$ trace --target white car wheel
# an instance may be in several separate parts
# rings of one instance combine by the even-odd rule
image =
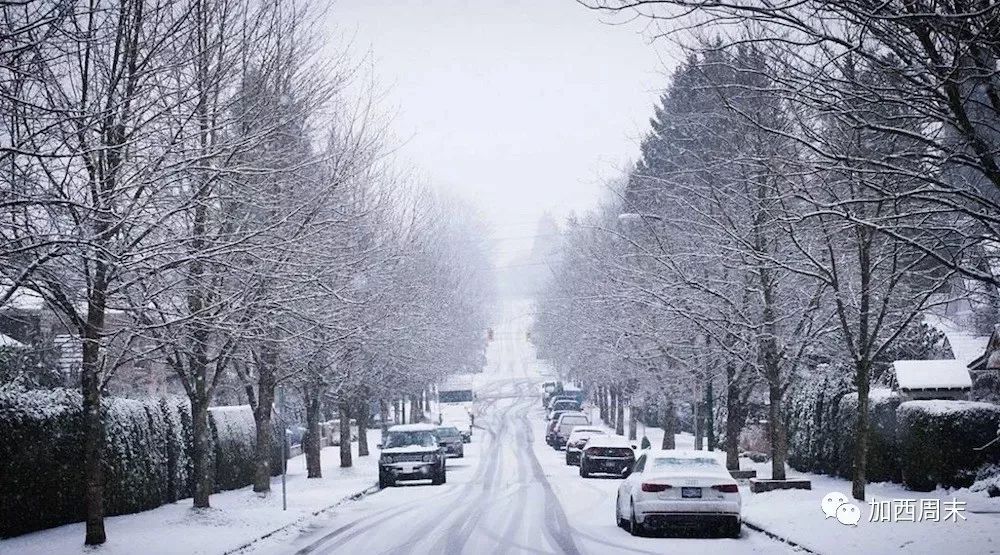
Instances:
[[[632,501],[630,507],[629,532],[634,536],[640,537],[644,535],[645,531],[644,527],[636,518],[635,512],[634,501]]]

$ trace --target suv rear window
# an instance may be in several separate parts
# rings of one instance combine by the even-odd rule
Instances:
[[[561,418],[560,422],[560,426],[571,425],[575,426],[580,425],[584,425],[589,424],[589,419],[585,416],[578,416],[574,415],[572,416],[565,416]]]
[[[614,457],[627,458],[633,456],[632,450],[628,448],[591,447],[586,450],[589,456],[602,457]]]
[[[434,434],[428,431],[389,431],[386,435],[385,439],[383,443],[383,448],[395,448],[416,445],[423,447],[437,447],[437,440]]]

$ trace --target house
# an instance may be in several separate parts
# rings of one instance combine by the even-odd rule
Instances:
[[[1000,324],[994,330],[988,341],[985,349],[979,357],[969,362],[968,367],[973,379],[973,396],[974,400],[1000,401]]]
[[[959,360],[950,359],[946,360],[901,360],[893,362],[893,375],[895,386],[903,401],[927,399],[968,399],[972,390],[972,379],[966,364]]]

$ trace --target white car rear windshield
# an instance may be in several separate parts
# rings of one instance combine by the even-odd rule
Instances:
[[[584,416],[571,416],[567,417],[563,417],[559,425],[570,425],[589,424],[589,419]]]
[[[659,469],[665,469],[689,466],[710,467],[716,467],[720,464],[715,459],[709,458],[692,458],[670,457],[664,457],[660,458],[654,458],[652,468]]]

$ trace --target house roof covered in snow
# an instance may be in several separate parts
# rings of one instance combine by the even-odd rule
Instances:
[[[899,390],[957,389],[971,389],[972,384],[970,374],[966,365],[961,361],[953,359],[949,360],[906,360],[894,361],[893,366]]]
[[[983,356],[986,351],[990,337],[976,334],[950,320],[933,315],[926,315],[924,319],[925,323],[944,333],[951,348],[954,358],[966,364],[970,365],[979,358]]]

